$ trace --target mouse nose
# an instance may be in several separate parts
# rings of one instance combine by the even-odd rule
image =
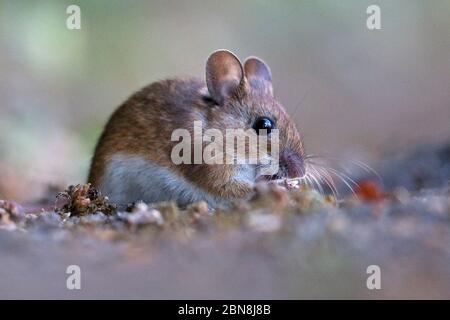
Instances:
[[[279,162],[280,166],[280,170],[283,176],[289,178],[300,178],[304,176],[306,172],[305,171],[305,167],[304,162],[302,156],[298,153],[290,149],[288,149],[281,152]]]

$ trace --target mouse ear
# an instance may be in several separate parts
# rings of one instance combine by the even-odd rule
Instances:
[[[238,58],[234,54],[227,50],[217,50],[210,55],[206,64],[206,82],[208,90],[211,96],[219,105],[223,105],[225,100],[235,93],[244,82],[244,73],[242,65]]]
[[[272,75],[269,66],[262,60],[256,57],[248,57],[245,61],[244,65],[245,75],[251,88],[258,91],[263,92],[272,96],[273,96]]]

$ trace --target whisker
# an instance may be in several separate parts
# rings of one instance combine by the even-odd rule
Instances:
[[[351,182],[354,186],[359,187],[361,186],[354,180],[346,174],[337,170],[332,168],[327,168],[331,171],[337,175],[341,175],[342,176]]]
[[[309,176],[307,175],[305,175],[305,176],[307,183],[307,187],[312,188],[313,188],[311,180]]]
[[[339,193],[337,189],[333,179],[331,175],[326,170],[322,168],[318,168],[310,164],[309,169],[316,171],[321,179],[321,181],[324,181],[325,183],[329,188],[333,194],[334,198],[338,199],[339,195]]]
[[[355,188],[359,188],[361,186],[347,173],[349,172],[348,167],[344,166],[344,160],[337,157],[326,157],[314,154],[307,154],[304,158],[306,172],[303,177],[293,178],[288,178],[273,180],[278,183],[285,183],[289,181],[298,181],[299,185],[314,189],[321,193],[323,195],[331,193],[338,202],[339,200],[340,194],[337,181],[341,182],[354,195],[356,195]],[[345,160],[349,163],[354,165],[368,173],[373,174],[382,184],[382,178],[373,168],[363,162],[356,160]],[[331,160],[336,160],[336,163],[339,169],[331,167],[327,162]],[[264,167],[257,165],[257,169]]]
[[[359,187],[359,184],[358,184],[352,179],[346,175],[342,173],[339,173],[337,170],[330,168],[327,169],[329,170],[341,180],[349,189],[355,196],[356,194],[353,188],[349,182],[348,183],[347,179],[357,187]]]
[[[355,196],[356,194],[352,186],[350,185],[352,184],[357,187],[359,187],[359,184],[356,182],[350,177],[344,173],[330,167],[328,167],[322,164],[311,162],[316,166],[318,166],[329,171],[341,180],[349,189]]]
[[[312,172],[306,174],[310,177],[317,187],[318,191],[322,194],[324,194],[324,191],[320,183],[313,173],[310,173]]]
[[[321,179],[320,173],[319,175],[317,171],[315,171],[313,167],[310,166],[306,168],[306,175],[310,176],[315,182],[318,187],[318,188],[323,195],[324,193],[324,191],[320,182],[318,182],[322,180]]]
[[[368,173],[372,174],[379,180],[381,184],[383,184],[383,180],[381,176],[377,171],[367,164],[359,160],[343,159],[337,157],[333,157],[325,156],[314,154],[308,154],[305,158],[305,160],[316,159],[327,160],[331,160],[338,161],[339,165],[343,167],[342,162],[348,161],[349,162]]]

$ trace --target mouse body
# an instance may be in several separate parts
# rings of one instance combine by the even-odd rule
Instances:
[[[271,72],[266,63],[257,57],[248,57],[242,65],[237,56],[226,50],[219,50],[212,53],[206,63],[206,80],[191,78],[176,78],[153,83],[136,92],[113,113],[106,125],[96,147],[91,166],[88,181],[112,201],[124,204],[140,200],[147,202],[174,201],[182,205],[204,200],[212,207],[229,204],[231,200],[248,196],[258,181],[265,180],[302,177],[305,173],[303,144],[295,125],[279,102],[274,98]],[[174,147],[181,141],[174,141],[174,132],[181,129],[195,137],[194,124],[201,124],[201,131],[216,130],[226,136],[225,129],[243,129],[258,134],[263,131],[270,141],[272,130],[277,132],[279,170],[269,175],[261,175],[261,163],[207,163],[196,161],[192,155],[190,163],[179,163],[174,160]],[[264,156],[270,158],[272,153],[270,147]],[[208,141],[200,141],[201,146],[206,146]]]

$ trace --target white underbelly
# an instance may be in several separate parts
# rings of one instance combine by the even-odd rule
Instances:
[[[99,188],[103,194],[107,196],[111,201],[121,204],[125,204],[136,201],[141,200],[147,203],[165,201],[175,201],[182,205],[203,200],[213,207],[217,206],[221,201],[217,198],[206,192],[184,178],[171,172],[169,169],[159,166],[144,158],[137,156],[115,155],[107,166]]]

